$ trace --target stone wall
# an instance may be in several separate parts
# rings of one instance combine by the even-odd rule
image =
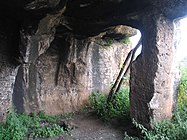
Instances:
[[[41,104],[40,109],[49,114],[60,114],[75,111],[86,103],[89,95],[88,90],[87,66],[87,62],[89,51],[87,44],[84,40],[80,41],[74,39],[70,37],[68,42],[65,38],[55,38],[55,39],[46,53],[41,56],[38,60],[36,65],[38,74],[40,79],[39,80],[40,92],[39,90],[40,99],[39,103]]]
[[[21,33],[21,38],[20,47],[23,55],[24,63],[19,67],[17,77],[16,75],[16,80],[13,93],[13,103],[19,113],[24,111],[29,112],[37,112],[40,110],[39,99],[40,84],[38,80],[39,80],[39,76],[37,72],[36,64],[38,57],[46,51],[53,39],[53,35],[51,34],[47,35],[47,34],[42,35],[35,33],[37,34],[32,35],[22,32]]]
[[[13,88],[17,72],[17,67],[18,63],[16,59],[19,59],[15,57],[17,57],[17,53],[16,49],[18,48],[19,40],[18,41],[17,36],[19,39],[19,34],[16,34],[17,29],[17,24],[13,22],[10,20],[1,18],[0,25],[0,122],[1,122],[6,119],[6,114],[10,108],[12,104],[12,98]]]
[[[98,92],[109,93],[111,86],[115,81],[115,80],[118,75],[119,71],[122,66],[124,60],[130,50],[130,46],[125,45],[120,43],[115,43],[110,46],[100,46],[98,43],[100,42],[98,42],[90,44],[91,49],[91,53],[88,60],[89,64],[88,62],[89,75],[90,91],[95,92],[100,91]]]
[[[33,112],[43,111],[49,114],[61,114],[70,112],[78,110],[83,106],[87,104],[89,95],[94,92],[103,92],[108,93],[109,90],[117,75],[121,65],[129,49],[129,46],[119,43],[115,43],[110,46],[104,46],[98,41],[78,40],[70,36],[68,37],[56,37],[51,44],[49,49],[44,53],[38,57],[34,63],[25,64],[19,69],[14,92],[15,97],[14,101],[18,111],[21,112],[25,111],[29,113],[35,111]]]
[[[174,86],[174,55],[173,43],[174,33],[173,20],[186,15],[187,0],[179,0],[176,5],[176,0],[156,0],[152,1],[144,0],[143,1],[135,0],[133,6],[130,0],[122,2],[121,0],[115,1],[111,0],[107,1],[90,1],[86,7],[82,6],[82,1],[47,0],[25,1],[8,0],[6,1],[0,1],[1,12],[0,17],[0,77],[0,97],[0,121],[4,119],[4,115],[11,104],[12,91],[16,72],[16,67],[19,63],[23,63],[21,56],[23,56],[25,63],[19,69],[14,90],[13,101],[18,110],[28,112],[44,110],[49,113],[53,113],[51,109],[46,109],[54,104],[65,112],[67,106],[68,110],[74,109],[74,105],[69,105],[72,103],[76,104],[87,99],[88,93],[99,90],[104,91],[109,89],[104,85],[108,85],[108,79],[113,77],[111,73],[114,69],[103,69],[103,65],[109,66],[107,58],[105,60],[105,55],[100,55],[101,49],[95,49],[91,50],[86,43],[73,39],[74,45],[68,45],[71,47],[61,47],[60,50],[65,54],[58,54],[60,51],[56,49],[46,52],[49,47],[53,48],[54,44],[50,45],[54,38],[57,26],[63,26],[60,32],[60,36],[72,34],[78,37],[86,38],[95,36],[104,31],[104,32],[112,26],[121,25],[128,25],[138,28],[142,31],[143,45],[142,53],[133,64],[131,70],[131,91],[130,95],[131,105],[131,116],[146,126],[150,126],[150,119],[158,121],[165,119],[171,118],[173,109]],[[68,100],[63,104],[55,104],[58,99]],[[105,82],[102,86],[97,83],[102,83],[97,79],[101,79]],[[25,50],[20,54],[19,45]],[[70,97],[70,94],[77,96],[76,100]],[[74,46],[83,43],[83,49],[78,45]],[[52,77],[53,72],[55,72],[55,77]],[[67,101],[71,103],[66,106]],[[39,69],[41,66],[45,70]],[[55,110],[54,113],[60,113]],[[87,68],[91,68],[88,72]],[[60,96],[56,96],[57,92]]]
[[[17,71],[16,67],[13,66],[7,63],[7,61],[6,57],[1,54],[0,55],[0,122],[4,120],[6,118],[6,114],[8,111],[8,109],[10,109],[12,105],[12,98],[13,88],[16,76]]]

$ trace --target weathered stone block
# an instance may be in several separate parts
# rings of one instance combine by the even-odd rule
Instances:
[[[151,125],[151,120],[158,122],[165,119],[169,119],[172,117],[173,105],[173,97],[175,93],[173,86],[174,86],[173,73],[174,59],[173,61],[174,49],[173,39],[174,33],[174,29],[173,22],[169,20],[161,15],[155,14],[157,15],[148,15],[143,21],[144,27],[142,31],[143,43],[143,47],[141,55],[137,59],[133,64],[131,70],[131,78],[130,83],[131,88],[130,92],[131,110],[131,117],[140,123],[149,128]]]

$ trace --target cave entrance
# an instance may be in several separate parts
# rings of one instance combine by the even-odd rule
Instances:
[[[157,121],[159,121],[167,118],[171,118],[173,110],[174,112],[177,100],[177,96],[179,83],[180,78],[178,74],[178,66],[186,71],[187,67],[187,42],[186,38],[187,34],[187,17],[179,20],[175,20],[174,25],[175,25],[173,29],[173,23],[167,19],[163,19],[161,16],[155,29],[161,29],[157,32],[152,32],[154,36],[150,36],[150,30],[147,25],[144,29],[144,49],[141,58],[137,61],[133,67],[132,72],[131,85],[130,85],[133,90],[133,95],[131,92],[131,108],[135,107],[135,112],[131,112],[131,115],[136,118],[136,117],[141,121],[147,117],[147,120],[149,120],[148,113],[144,112],[140,117],[137,111],[143,112],[146,105],[141,108],[137,109],[139,106],[140,100],[147,100],[149,105],[148,108],[150,109],[148,112],[151,114],[154,109],[155,113],[151,117]],[[132,37],[131,42],[132,40],[133,47],[136,45],[141,35],[139,31],[138,31],[137,35]],[[136,57],[141,53],[142,48],[140,48],[137,52]],[[143,99],[140,93],[144,94],[144,92],[148,92]],[[167,20],[164,24],[162,20]],[[163,73],[165,73],[165,75],[162,79]],[[168,30],[164,31],[165,27]],[[143,64],[146,66],[144,67],[141,65]],[[171,79],[168,78],[170,74]],[[152,75],[149,74],[153,71]],[[168,43],[162,43],[166,41]],[[143,72],[137,72],[141,70]],[[139,80],[136,80],[137,76]],[[147,83],[143,82],[147,80]],[[147,70],[144,70],[145,67]],[[167,31],[169,35],[167,35]],[[150,61],[148,60],[153,59]],[[147,86],[150,85],[150,87]]]
[[[180,19],[175,21],[176,30],[175,30],[177,38],[177,45],[176,58],[177,62],[179,65],[180,66],[186,68],[187,68],[187,42],[186,38],[187,34],[187,17]]]
[[[141,33],[137,28],[137,34],[134,36],[130,37],[130,40],[132,44],[132,48],[134,48],[137,44],[141,37]],[[141,53],[142,47],[142,45],[141,45],[136,52],[136,56],[137,56]]]
[[[175,26],[175,40],[174,44],[176,48],[176,55],[175,53],[176,60],[175,60],[177,68],[179,72],[179,76],[180,83],[176,85],[179,87],[177,87],[175,86],[177,93],[175,97],[174,95],[175,101],[174,99],[175,104],[174,111],[178,113],[183,111],[178,111],[178,107],[179,108],[182,106],[186,107],[187,91],[187,55],[187,42],[186,38],[187,34],[187,16],[182,18],[174,20]],[[181,117],[182,119],[182,114]],[[182,110],[181,108],[180,110]],[[184,114],[186,114],[185,112]]]
[[[135,29],[136,30],[136,34],[133,36],[129,37],[129,43],[128,45],[130,46],[131,50],[128,51],[125,55],[124,61],[121,66],[121,68],[113,85],[109,93],[107,101],[109,103],[114,101],[111,101],[116,99],[111,99],[117,95],[115,94],[119,94],[121,88],[124,87],[129,87],[129,80],[131,80],[127,77],[130,77],[130,69],[134,60],[138,57],[139,54],[141,54],[142,47],[142,43],[141,34],[139,30]]]

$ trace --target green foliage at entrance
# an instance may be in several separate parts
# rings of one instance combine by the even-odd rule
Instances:
[[[113,39],[107,39],[105,42],[107,43],[103,45],[105,46],[110,46],[116,41]]]
[[[12,112],[8,114],[7,119],[5,123],[0,124],[0,140],[18,140],[36,138],[49,138],[64,134],[65,131],[63,127],[58,124],[57,123],[60,118],[61,117],[55,116],[49,116],[43,113],[38,113],[40,114],[33,113],[29,115],[25,114],[26,113],[20,114],[18,114],[14,112]]]
[[[105,44],[104,42],[103,46],[107,46],[110,47],[113,43],[117,42],[122,43],[127,45],[131,44],[130,38],[128,36],[124,36],[123,38],[116,40],[117,39],[107,38],[105,40]]]
[[[130,118],[129,112],[130,112],[129,95],[129,88],[122,88],[118,94],[114,96],[115,100],[114,100],[115,102],[107,104],[107,96],[105,94],[99,93],[95,93],[90,96],[90,102],[92,109],[94,109],[99,117],[103,120],[105,121],[109,121],[113,119],[122,119],[129,120]]]
[[[123,43],[129,45],[131,43],[130,38],[126,36],[127,37],[125,37],[120,41]]]

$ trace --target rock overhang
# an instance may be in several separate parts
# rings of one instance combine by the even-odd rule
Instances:
[[[153,11],[158,11],[156,12],[162,14],[171,20],[185,16],[187,13],[187,1],[183,0],[161,0],[163,1],[157,0],[154,1],[150,0],[141,0],[143,1],[135,0],[25,0],[27,1],[21,0],[14,0],[12,1],[8,0],[6,1],[1,1],[0,4],[1,14],[8,15],[12,15],[10,16],[16,18],[21,21],[26,19],[30,19],[30,21],[39,20],[43,18],[47,15],[54,15],[58,13],[63,9],[65,10],[62,13],[58,18],[62,18],[60,23],[63,27],[65,24],[66,31],[67,31],[80,36],[87,36],[85,37],[93,36],[102,32],[108,30],[108,27],[119,25],[128,25],[137,28],[141,30],[142,26],[142,18],[145,14],[149,14]]]
[[[133,108],[135,118],[146,125],[150,122],[148,117],[159,119],[172,117],[172,106],[170,105],[168,110],[168,114],[162,115],[164,114],[163,110],[167,108],[168,104],[164,102],[163,103],[159,103],[161,108],[159,106],[147,106],[147,102],[150,102],[151,98],[155,101],[162,98],[169,91],[171,100],[167,100],[171,105],[172,97],[171,84],[168,84],[168,91],[167,91],[165,87],[161,87],[157,86],[160,82],[165,80],[165,79],[159,78],[163,76],[156,76],[158,83],[154,83],[156,74],[165,75],[166,80],[173,81],[167,77],[168,73],[162,70],[166,63],[167,62],[169,72],[173,72],[170,68],[173,62],[170,56],[172,56],[173,52],[164,49],[167,47],[172,50],[173,45],[172,43],[174,27],[173,26],[173,20],[185,16],[187,13],[187,1],[183,0],[165,0],[161,1],[157,0],[153,1],[149,0],[140,1],[136,0],[128,0],[124,1],[120,0],[116,1],[112,0],[91,0],[85,1],[77,0],[54,0],[56,1],[48,0],[30,0],[26,1],[20,0],[18,1],[14,0],[0,1],[1,18],[3,17],[0,23],[5,23],[4,19],[8,19],[7,21],[10,25],[17,24],[16,31],[21,33],[16,41],[17,45],[17,52],[19,48],[19,37],[22,38],[22,43],[23,47],[30,47],[35,50],[31,53],[32,59],[32,69],[34,69],[35,58],[40,57],[35,55],[43,54],[56,35],[64,34],[68,36],[67,33],[73,34],[77,37],[84,38],[92,37],[99,34],[99,33],[108,31],[112,26],[121,25],[127,25],[143,30],[143,47],[144,45],[142,56],[144,57],[139,57],[140,64],[134,66],[134,71],[131,76],[134,81],[136,78],[139,83],[138,88],[136,81],[131,85],[135,90],[130,92],[135,94],[143,92],[146,98],[150,98],[145,104],[144,99],[140,100],[140,104],[143,104],[143,107],[137,105],[138,101],[131,101],[135,105],[131,105],[132,110]],[[8,94],[11,99],[12,89],[11,85],[13,85],[15,80],[16,72],[14,72],[15,68],[10,66],[9,67],[3,66],[13,71],[13,75],[12,82],[8,81],[9,84],[7,89],[3,89],[3,95]],[[163,90],[157,99],[158,94],[154,90],[156,85],[159,89]],[[37,50],[41,50],[41,45],[45,50],[37,54],[35,48],[40,48]],[[145,87],[140,88],[143,80],[145,83]],[[10,47],[11,53],[14,45],[10,45],[6,45]],[[151,74],[151,79],[147,79],[147,74]],[[142,67],[142,61],[144,64],[144,70],[140,71]],[[7,78],[2,72],[1,76],[5,79]],[[1,47],[6,50],[6,46],[2,45]],[[138,111],[140,112],[140,116],[136,116]],[[4,60],[3,65],[9,62]],[[6,107],[10,106],[10,101],[9,101]],[[148,84],[151,89],[146,89]],[[136,106],[140,107],[137,112]],[[5,112],[6,108],[0,111]],[[157,43],[157,41],[161,42],[161,45]],[[144,76],[141,82],[143,72]],[[159,61],[161,65],[157,65]],[[165,61],[160,61],[161,58]],[[33,82],[33,77],[30,78]],[[138,98],[130,98],[133,99],[140,99]],[[141,113],[143,109],[145,112]],[[150,71],[152,68],[152,74]],[[158,110],[154,109],[158,107]],[[8,40],[7,42],[12,42]]]

